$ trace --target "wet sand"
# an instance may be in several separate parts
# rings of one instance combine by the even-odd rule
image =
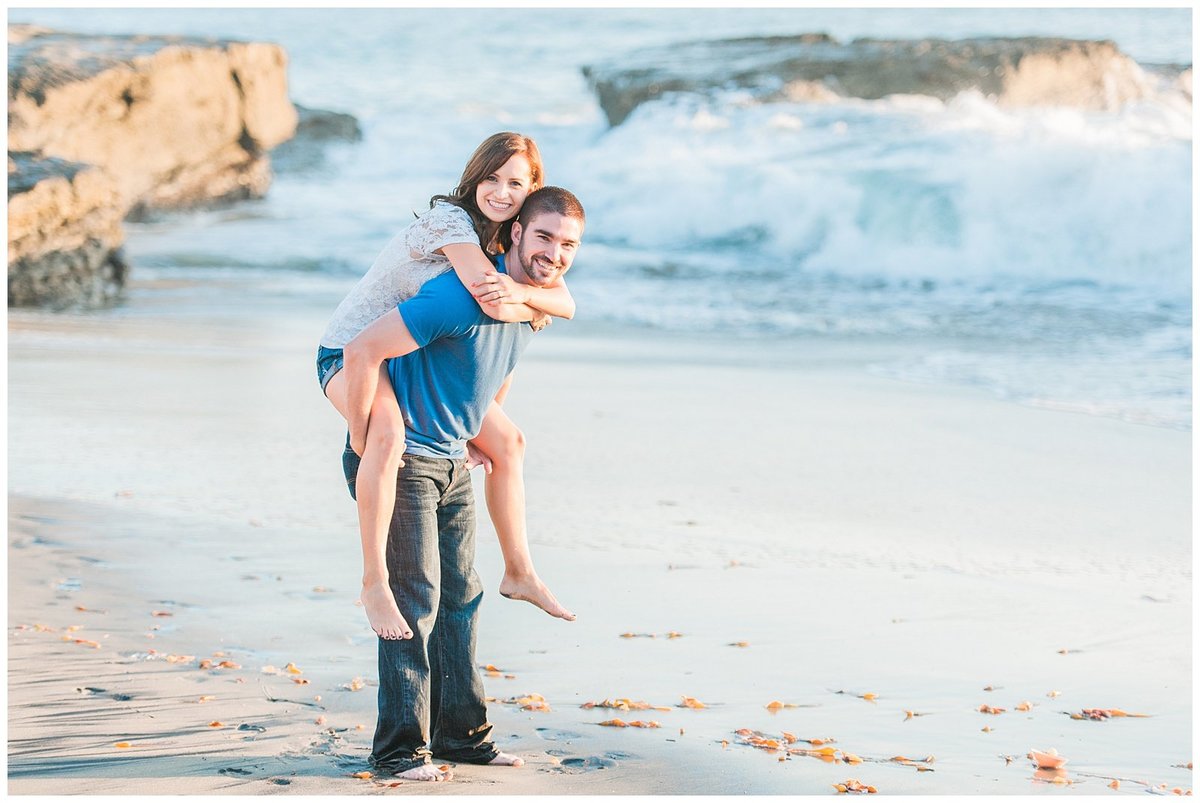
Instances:
[[[963,389],[906,384],[867,373],[896,344],[695,340],[598,332],[572,322],[538,337],[519,369],[509,409],[529,438],[530,527],[539,571],[580,619],[568,625],[496,594],[501,562],[490,527],[481,521],[478,566],[486,588],[478,660],[502,671],[485,679],[497,744],[526,758],[524,769],[457,767],[454,782],[434,785],[366,777],[377,678],[373,638],[355,601],[359,566],[352,504],[339,482],[340,423],[316,390],[310,352],[325,309],[162,313],[133,303],[121,314],[63,317],[12,313],[9,325],[9,791],[13,793],[826,794],[851,777],[891,794],[1032,794],[1055,782],[1067,793],[1141,792],[1149,786],[1191,788],[1191,434],[1009,404]],[[742,728],[784,739],[833,739],[834,761],[746,745]],[[1071,760],[1059,776],[1036,773],[1025,753],[1053,747]],[[607,698],[645,700],[664,712],[580,708]],[[1082,709],[1115,709],[1151,716],[1072,720]],[[525,711],[503,700],[542,694],[550,711]],[[611,718],[659,722],[659,728],[602,727]],[[704,702],[703,710],[679,707],[684,696]]]

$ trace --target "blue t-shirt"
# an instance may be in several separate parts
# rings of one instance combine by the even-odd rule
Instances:
[[[459,459],[465,455],[464,442],[477,435],[487,409],[532,336],[532,329],[525,323],[503,323],[486,316],[452,270],[426,282],[417,294],[397,307],[419,348],[411,353],[388,361],[388,370],[406,426],[406,453],[438,458]],[[497,270],[506,272],[502,260]]]

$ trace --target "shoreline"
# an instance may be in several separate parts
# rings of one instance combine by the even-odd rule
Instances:
[[[360,778],[373,724],[374,641],[355,600],[359,568],[352,507],[338,478],[339,423],[315,391],[307,335],[321,325],[318,312],[223,315],[10,319],[10,452],[9,645],[10,793],[591,794],[701,793],[824,794],[851,776],[891,794],[1030,794],[1042,784],[1024,754],[1053,746],[1068,757],[1069,790],[1098,795],[1111,778],[1190,788],[1191,696],[1190,433],[1016,406],[968,389],[897,382],[861,371],[878,353],[854,343],[798,350],[776,344],[602,335],[568,328],[530,346],[508,405],[530,440],[527,476],[532,550],[543,577],[580,619],[570,625],[497,595],[500,553],[481,514],[477,564],[486,589],[477,658],[504,671],[484,684],[492,697],[543,694],[553,710],[544,714],[490,703],[497,743],[529,761],[523,770],[460,767],[452,784],[381,787]],[[736,742],[739,728],[836,740],[835,748],[863,757],[861,766],[774,755]],[[629,714],[579,705],[622,696],[670,709]],[[1077,722],[1062,712],[1113,707],[1151,717]],[[659,720],[659,729],[599,727],[612,716]],[[261,670],[292,662],[309,684]],[[936,757],[929,773],[887,759]],[[195,659],[175,664],[139,656],[151,649]],[[199,669],[201,658],[238,663],[241,669]],[[677,707],[685,695],[709,704],[703,711]],[[772,700],[801,707],[769,712]]]

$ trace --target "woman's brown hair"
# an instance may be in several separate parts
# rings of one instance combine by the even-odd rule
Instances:
[[[531,192],[542,186],[544,179],[542,160],[536,144],[531,138],[512,132],[502,132],[492,135],[479,145],[466,164],[458,185],[447,195],[434,195],[430,201],[430,208],[439,200],[461,207],[470,216],[484,252],[503,253],[512,245],[511,234],[512,220],[505,221],[498,226],[487,218],[478,207],[476,199],[476,187],[489,176],[497,171],[514,155],[521,154],[528,160],[531,168]]]

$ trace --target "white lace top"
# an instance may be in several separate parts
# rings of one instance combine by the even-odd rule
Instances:
[[[446,245],[460,243],[480,243],[468,213],[459,207],[439,200],[434,206],[394,237],[383,250],[363,277],[336,309],[320,341],[321,345],[330,348],[342,348],[372,322],[418,292],[422,284],[452,268],[447,258],[434,252]]]

